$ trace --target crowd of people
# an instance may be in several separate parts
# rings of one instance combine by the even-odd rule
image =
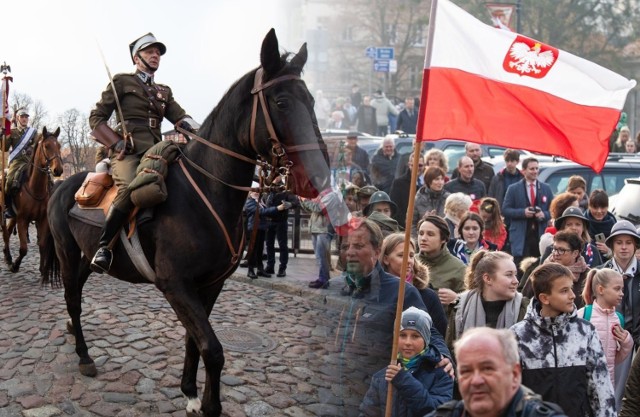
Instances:
[[[412,310],[411,326],[403,315],[398,363],[372,374],[370,389],[361,405],[361,416],[378,416],[385,407],[387,382],[395,388],[393,416],[423,416],[452,398],[463,398],[447,415],[495,415],[513,414],[474,414],[466,404],[475,402],[463,381],[469,371],[456,355],[468,335],[502,345],[503,364],[517,381],[503,405],[511,407],[524,399],[536,399],[555,415],[600,416],[632,415],[640,406],[640,393],[636,379],[638,362],[632,360],[640,340],[640,230],[627,220],[617,220],[609,210],[609,199],[604,189],[587,193],[586,181],[577,175],[569,179],[566,191],[554,195],[548,185],[538,180],[538,161],[532,156],[520,161],[520,153],[511,149],[504,151],[505,168],[494,175],[492,168],[480,159],[479,145],[466,143],[466,156],[460,159],[450,179],[447,174],[448,162],[443,152],[432,149],[419,160],[413,213],[407,217],[413,155],[399,170],[400,158],[393,148],[393,140],[385,140],[364,171],[377,181],[359,186],[347,179],[343,188],[352,218],[376,228],[383,237],[379,250],[369,254],[385,273],[404,278],[422,299],[417,307],[426,311],[424,317]],[[365,301],[376,287],[375,267],[365,271],[352,261],[364,245],[362,235],[356,243],[351,236],[338,236],[328,223],[327,238],[339,240],[342,295]],[[442,384],[437,363],[439,356],[458,361],[456,385]],[[309,285],[314,288],[329,288],[329,275],[323,272],[330,254],[325,241],[323,254],[316,251],[321,275]],[[402,270],[405,228],[411,228],[407,270]],[[323,216],[321,205],[311,200],[300,204],[317,216]],[[351,136],[346,146],[354,155],[358,153],[357,136]],[[446,348],[433,349],[432,340],[444,336]],[[509,330],[495,333],[470,333],[473,328]],[[482,368],[474,378],[490,383]],[[517,362],[506,351],[516,346]],[[435,331],[435,338],[425,331],[426,326]],[[379,173],[384,171],[385,181],[380,180]]]

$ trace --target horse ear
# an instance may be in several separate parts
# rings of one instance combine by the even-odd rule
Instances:
[[[42,134],[45,139],[48,136],[47,129],[46,127],[43,127],[43,131]]]
[[[53,134],[54,137],[55,135],[56,139],[59,135],[60,133],[60,128],[59,126]]]
[[[264,71],[264,75],[263,80],[268,79],[276,74],[281,69],[282,65],[280,58],[278,40],[275,33],[275,29],[272,28],[267,34],[263,41],[260,55],[261,65]]]
[[[292,58],[290,62],[291,66],[298,68],[299,68],[300,73],[301,72],[307,60],[308,54],[307,49],[307,45],[308,44],[304,43],[296,55]]]

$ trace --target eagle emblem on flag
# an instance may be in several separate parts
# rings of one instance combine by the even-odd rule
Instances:
[[[503,67],[506,71],[518,74],[524,76],[529,76],[535,78],[541,78],[545,76],[558,59],[558,49],[526,37],[518,35],[510,47],[506,55],[503,63]]]

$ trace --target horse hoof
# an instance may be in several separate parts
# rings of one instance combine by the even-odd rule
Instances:
[[[10,271],[13,273],[15,273],[19,271],[19,266],[16,266],[15,264],[11,266]]]
[[[71,320],[68,320],[66,323],[66,328],[67,330],[70,334],[75,336],[75,330],[74,328]]]
[[[92,361],[91,363],[85,364],[79,364],[79,369],[81,374],[88,377],[95,377],[97,374],[97,369],[94,363]]]

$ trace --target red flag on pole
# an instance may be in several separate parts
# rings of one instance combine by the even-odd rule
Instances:
[[[2,134],[3,133],[8,136],[10,135],[11,131],[10,115],[8,102],[9,92],[9,82],[12,81],[12,76],[5,75],[2,79],[0,86],[0,97],[2,97],[2,115],[4,123]]]
[[[431,17],[429,38],[426,57],[417,135],[417,140],[426,141],[448,138],[480,143],[499,145],[562,156],[600,171],[605,163],[609,149],[609,138],[616,125],[628,92],[637,83],[594,63],[513,32],[494,28],[481,22],[448,0],[434,0],[437,4]]]

